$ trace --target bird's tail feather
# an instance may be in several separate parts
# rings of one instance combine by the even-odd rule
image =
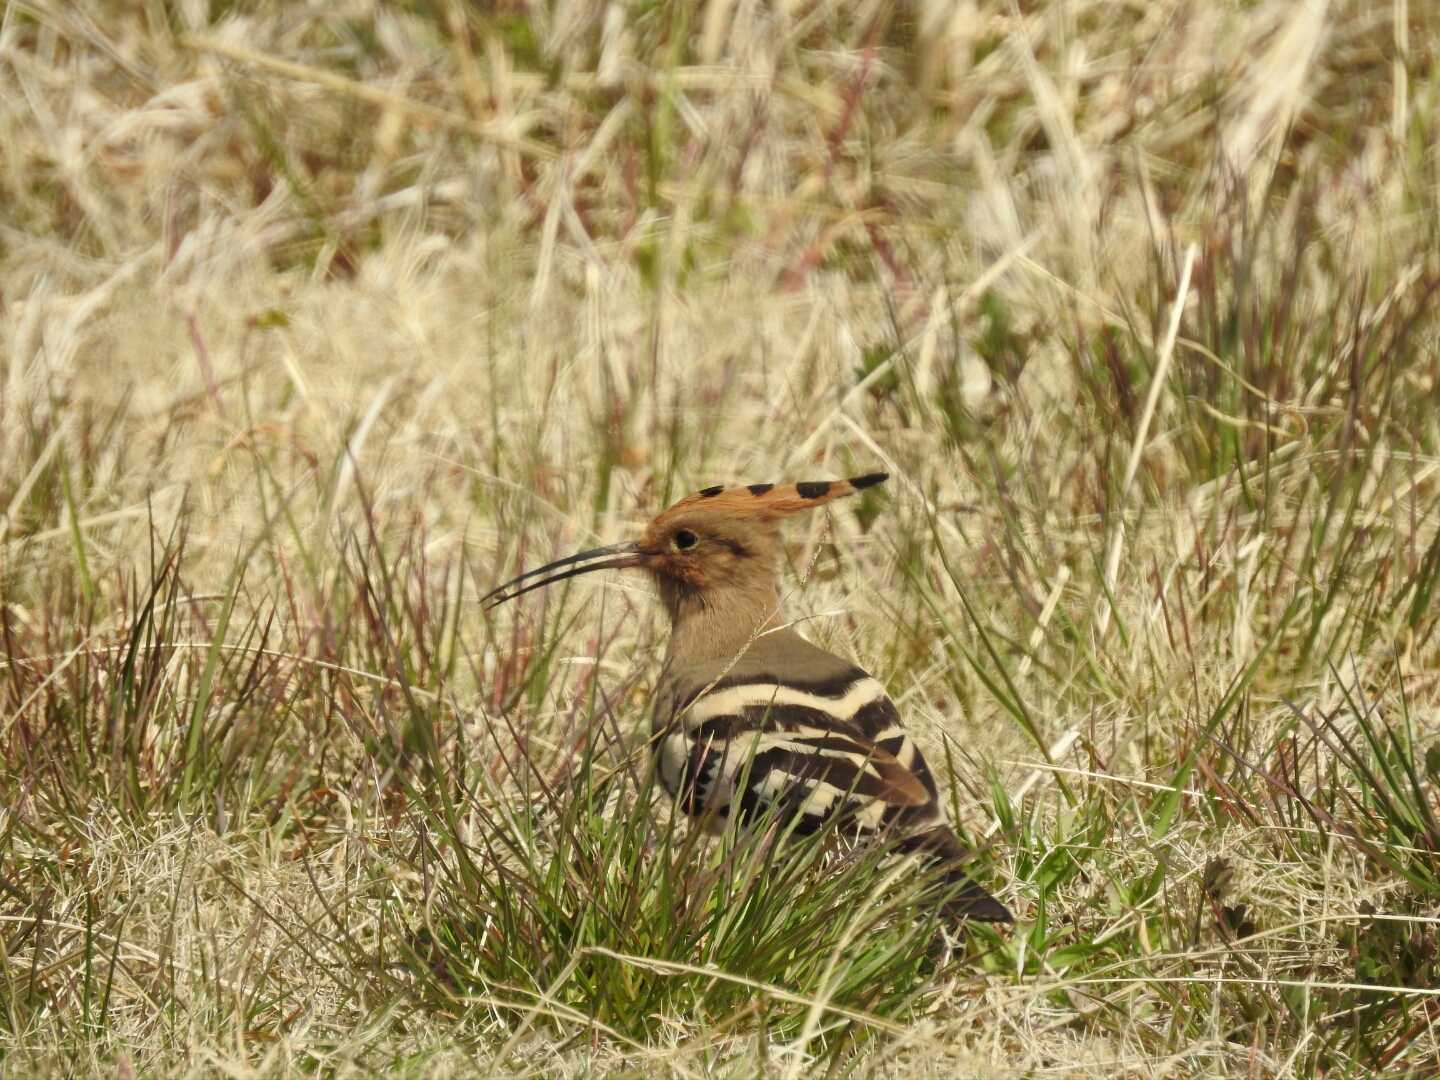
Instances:
[[[971,880],[962,867],[972,856],[948,826],[942,825],[906,838],[901,844],[902,850],[926,854],[935,863],[945,866],[945,873],[936,886],[950,894],[945,903],[945,913],[957,919],[971,919],[984,922],[1007,923],[1014,921],[1011,912],[980,885]]]

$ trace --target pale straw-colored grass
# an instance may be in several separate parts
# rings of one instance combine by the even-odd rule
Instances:
[[[860,1075],[1281,1076],[1431,1068],[1436,1059],[1436,851],[1388,832],[1355,758],[1378,723],[1412,730],[1421,800],[1440,813],[1425,753],[1440,737],[1436,612],[1437,455],[1439,15],[1426,4],[1114,2],[531,4],[71,4],[18,0],[0,11],[0,734],[7,760],[0,817],[0,1050],[15,1075],[547,1074],[805,1075],[834,1061]],[[1023,923],[992,949],[973,949],[884,1015],[747,974],[595,944],[588,957],[621,980],[750,980],[765,1009],[602,1021],[561,964],[533,986],[433,980],[394,928],[444,925],[460,841],[476,844],[535,795],[497,762],[520,746],[552,778],[588,731],[641,729],[665,629],[642,581],[583,578],[566,596],[484,615],[475,598],[523,565],[622,536],[666,503],[706,483],[827,477],[890,470],[885,496],[793,529],[787,607],[813,637],[882,673],[933,759],[955,763],[955,806]],[[457,818],[416,763],[471,769]],[[144,613],[154,579],[178,583]],[[433,754],[409,723],[435,723]],[[494,867],[544,866],[510,851]]]

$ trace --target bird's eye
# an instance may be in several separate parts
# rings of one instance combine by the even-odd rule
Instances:
[[[684,529],[676,531],[672,538],[672,543],[677,550],[684,550],[694,547],[698,541],[698,537],[694,532]]]

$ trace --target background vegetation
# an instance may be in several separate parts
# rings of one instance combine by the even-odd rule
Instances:
[[[1404,0],[510,2],[10,1],[0,9],[0,1034],[6,1075],[809,1075],[1433,1075],[1440,1055],[1440,609],[1440,152],[1440,7]],[[670,818],[636,751],[665,630],[643,583],[610,574],[486,614],[476,597],[522,566],[625,533],[674,498],[712,482],[823,478],[882,468],[892,483],[795,529],[786,577],[791,616],[883,677],[947,778],[955,818],[986,852],[978,870],[1021,915],[1014,930],[946,937],[918,901],[909,869],[875,851],[774,843],[776,830],[704,841]]]

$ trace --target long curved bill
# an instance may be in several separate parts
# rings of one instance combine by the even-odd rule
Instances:
[[[481,598],[481,603],[489,609],[532,590],[572,577],[600,570],[629,568],[642,565],[648,553],[635,541],[592,549],[560,559],[533,570],[521,574],[496,588]],[[559,572],[563,567],[572,567]]]

